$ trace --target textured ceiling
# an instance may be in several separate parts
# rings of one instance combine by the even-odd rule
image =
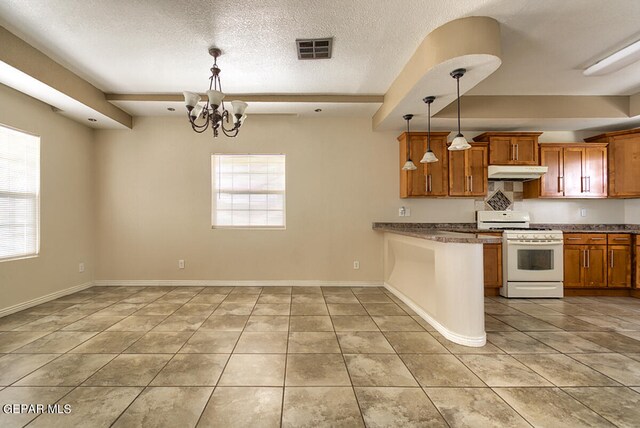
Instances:
[[[619,95],[640,91],[640,63],[607,76],[583,77],[581,69],[640,37],[640,1],[634,0],[349,0],[250,0],[242,1],[108,0],[0,0],[0,23],[106,92],[177,92],[185,89],[201,90],[206,86],[210,61],[206,48],[215,43],[226,52],[220,61],[224,87],[229,93],[384,93],[425,36],[440,25],[462,16],[481,15],[494,17],[501,23],[503,42],[503,65],[492,77],[473,90],[472,94],[566,94]],[[295,52],[295,38],[335,36],[333,60],[298,61]]]
[[[224,91],[238,93],[384,93],[425,36],[440,25],[461,16],[474,15],[479,6],[494,3],[490,0],[427,1],[421,0],[391,0],[381,1],[359,0],[251,0],[241,1],[109,0],[0,0],[0,24],[107,92],[175,92],[185,90],[205,90],[212,58],[207,54],[208,46],[217,45],[225,52],[219,62]],[[332,60],[300,61],[296,57],[295,38],[335,37]]]
[[[184,90],[203,91],[207,84],[211,59],[207,53],[208,46],[217,45],[225,51],[220,63],[225,93],[338,94],[384,94],[427,34],[449,21],[466,16],[490,16],[500,21],[502,36],[502,66],[492,75],[470,91],[468,95],[626,95],[640,92],[640,62],[607,76],[586,77],[581,74],[583,68],[640,38],[640,0],[376,0],[248,0],[244,1],[212,0],[177,1],[173,0],[0,0],[0,24],[104,91],[116,93],[170,93]],[[334,51],[332,60],[297,61],[294,39],[334,36]],[[372,106],[354,107],[353,115],[368,115]],[[305,114],[311,106],[290,105],[291,112]],[[264,112],[279,112],[284,108],[264,105]],[[145,111],[142,104],[130,108]]]

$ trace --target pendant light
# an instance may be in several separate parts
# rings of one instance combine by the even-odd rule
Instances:
[[[461,132],[460,121],[460,92],[459,79],[466,73],[466,69],[462,68],[453,71],[449,74],[457,81],[457,103],[458,133],[453,140],[451,144],[448,148],[448,150],[453,151],[466,150],[471,148],[471,145],[467,141]]]
[[[407,144],[407,160],[401,170],[410,171],[418,169],[411,159],[411,153],[410,134],[410,130],[409,121],[413,118],[414,114],[408,114],[403,116],[403,118],[407,123],[407,138],[406,136]]]
[[[420,162],[423,163],[431,163],[438,162],[438,159],[434,153],[431,149],[430,144],[430,120],[431,116],[430,111],[430,107],[433,102],[436,98],[433,96],[428,96],[422,100],[427,104],[428,108],[428,122],[427,145],[427,150]]]

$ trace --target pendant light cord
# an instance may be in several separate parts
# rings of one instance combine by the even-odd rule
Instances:
[[[460,95],[459,84],[459,80],[460,76],[456,77],[457,85],[457,111],[458,131],[458,135],[461,135],[460,115]]]
[[[410,119],[407,119],[407,161],[411,160],[411,154],[410,135]]]
[[[430,116],[431,118],[430,111],[430,107],[431,103],[428,103],[428,150],[426,151],[430,152],[431,151],[430,144]]]

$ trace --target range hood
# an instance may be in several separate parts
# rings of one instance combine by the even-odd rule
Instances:
[[[548,168],[547,166],[527,166],[505,165],[492,165],[488,167],[488,179],[491,181],[528,181],[540,178],[543,175],[547,172]]]

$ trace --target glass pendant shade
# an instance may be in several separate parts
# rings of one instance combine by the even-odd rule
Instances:
[[[216,108],[221,105],[223,98],[224,100],[225,94],[220,91],[216,90],[208,90],[207,92],[207,96],[209,100],[209,104],[215,108]]]
[[[198,103],[201,99],[200,95],[196,94],[196,93],[184,91],[183,93],[185,100],[185,104],[188,110],[190,110],[194,108]]]
[[[238,117],[234,115],[233,118],[234,123],[240,122],[242,124],[244,123],[247,117],[247,116],[245,113],[242,117],[238,118]]]
[[[438,159],[432,150],[428,150],[423,157],[420,162],[423,163],[431,163],[438,162]]]
[[[470,149],[472,146],[468,143],[466,139],[462,134],[458,134],[453,140],[451,144],[448,148],[449,151],[458,151]]]
[[[235,100],[231,102],[231,103],[234,116],[238,117],[242,117],[243,116],[248,105],[244,101]]]
[[[417,168],[415,164],[414,164],[411,159],[407,160],[402,168],[403,170],[408,171],[416,170]]]
[[[195,119],[199,117],[203,110],[203,105],[201,104],[197,104],[189,113],[191,117]]]

